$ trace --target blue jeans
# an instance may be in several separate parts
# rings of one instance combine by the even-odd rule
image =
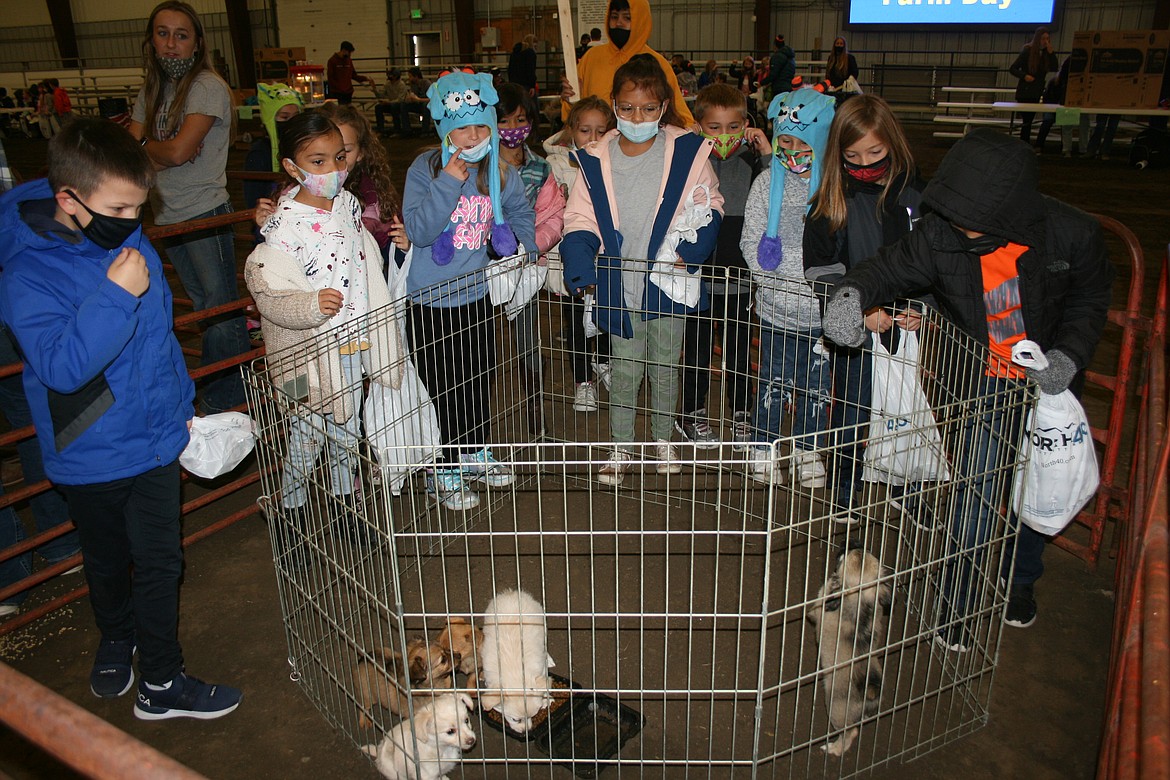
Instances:
[[[1009,465],[1018,459],[1027,408],[1023,402],[1024,388],[1019,382],[985,377],[976,383],[978,396],[965,409],[952,448],[956,477],[946,540],[946,562],[943,569],[942,622],[966,618],[980,607],[981,594],[989,587],[989,563],[994,564],[995,548],[993,541],[1000,533],[1006,537],[997,574],[1006,580],[1014,573],[1013,585],[1031,585],[1043,574],[1042,558],[1046,537],[1021,524],[1010,507],[1013,470]],[[1007,507],[1007,518],[1001,512],[1001,507]]]
[[[0,408],[12,429],[20,429],[33,423],[24,391],[22,376],[18,374],[0,380]],[[64,498],[55,487],[30,499],[34,522],[39,533],[69,522],[68,507]],[[16,444],[22,467],[25,483],[31,485],[46,479],[39,441],[34,437]],[[38,547],[37,552],[51,564],[70,557],[79,551],[78,532],[71,531]],[[25,528],[15,511],[10,507],[0,510],[0,551],[25,540]],[[31,554],[24,554],[0,563],[0,588],[6,587],[32,574]],[[0,366],[12,364],[21,360],[6,329],[0,328]],[[18,594],[6,602],[18,604],[24,599],[25,594]],[[0,484],[0,496],[4,490]]]
[[[199,311],[239,300],[234,234],[231,227],[203,231],[165,240],[166,252],[196,310]],[[205,366],[245,353],[251,349],[244,316],[239,311],[204,321],[201,365]],[[240,368],[233,367],[203,380],[200,408],[206,413],[220,412],[243,404],[245,400]],[[194,218],[198,219],[230,213],[232,209],[228,202]]]
[[[780,437],[781,425],[787,406],[791,405],[794,411],[791,435],[799,438],[793,447],[803,450],[823,449],[827,407],[830,400],[830,380],[829,357],[821,339],[821,328],[804,331],[780,329],[762,321],[760,353],[760,375],[755,416],[753,420],[754,441],[760,444],[772,442]],[[811,434],[811,439],[800,438]]]
[[[830,425],[833,431],[831,444],[833,453],[832,474],[832,501],[839,510],[852,509],[856,492],[861,486],[864,461],[864,441],[867,437],[872,399],[872,365],[873,355],[868,338],[861,348],[850,348],[832,344],[828,345],[832,356],[833,400],[830,416]]]
[[[346,386],[338,392],[349,393],[353,412],[345,423],[336,423],[331,414],[314,414],[293,420],[290,425],[288,452],[282,471],[282,505],[287,509],[302,507],[308,499],[308,482],[323,448],[326,449],[333,495],[345,496],[353,493],[354,471],[359,462],[350,454],[357,449],[360,433],[362,390],[362,369],[360,352],[339,357]]]

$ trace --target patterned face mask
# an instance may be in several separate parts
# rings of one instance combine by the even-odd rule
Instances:
[[[347,178],[348,171],[343,169],[324,174],[313,174],[299,167],[290,160],[304,178],[299,181],[301,185],[310,195],[331,200],[340,193]]]
[[[501,144],[508,148],[513,149],[520,147],[530,135],[532,130],[532,125],[528,124],[519,127],[511,128],[499,128],[498,133]]]
[[[774,152],[779,155],[782,162],[791,172],[798,174],[802,174],[809,171],[813,163],[813,154],[812,150],[799,150],[782,148],[774,141]]]
[[[888,156],[876,162],[866,165],[861,165],[844,160],[843,165],[847,173],[856,180],[865,183],[872,183],[880,181],[888,171],[891,164]]]
[[[714,143],[713,152],[716,157],[721,160],[726,160],[732,154],[742,145],[745,134],[745,129],[741,129],[735,133],[726,133],[715,135],[703,133],[704,137],[710,139]]]
[[[197,57],[193,55],[188,58],[178,58],[158,57],[156,58],[161,67],[170,79],[177,81],[182,79],[192,68]]]

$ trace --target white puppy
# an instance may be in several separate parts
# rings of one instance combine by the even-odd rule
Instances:
[[[444,780],[460,759],[463,752],[474,746],[476,737],[471,725],[469,712],[473,705],[469,697],[462,694],[445,694],[435,698],[433,702],[417,710],[413,721],[404,720],[387,733],[379,745],[367,745],[362,750],[375,759],[375,765],[384,777],[394,780]],[[418,751],[415,755],[416,738]]]
[[[500,713],[508,727],[523,734],[532,728],[532,718],[551,702],[547,670],[555,664],[547,653],[545,613],[541,605],[529,594],[520,590],[508,590],[497,593],[487,608],[484,617],[481,657],[483,668],[480,702],[484,710],[494,710]]]

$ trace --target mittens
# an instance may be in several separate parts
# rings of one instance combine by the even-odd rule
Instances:
[[[864,342],[865,336],[864,320],[859,289],[849,286],[838,286],[833,292],[824,310],[822,321],[824,336],[838,345],[849,347],[858,347]]]
[[[1072,359],[1059,349],[1053,349],[1043,354],[1048,359],[1048,367],[1043,369],[1025,368],[1025,374],[1034,381],[1045,394],[1056,395],[1068,389],[1078,370]]]

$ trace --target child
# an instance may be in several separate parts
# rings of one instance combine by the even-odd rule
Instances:
[[[670,441],[678,390],[677,364],[682,345],[684,320],[679,316],[693,310],[668,298],[650,279],[649,267],[689,195],[707,190],[712,221],[698,230],[695,243],[679,242],[677,272],[695,274],[714,247],[721,220],[723,199],[709,161],[711,142],[687,131],[673,108],[671,85],[656,58],[638,54],[615,73],[612,96],[619,128],[576,154],[581,174],[570,193],[562,251],[566,286],[574,295],[596,285],[598,308],[593,315],[599,327],[611,335],[612,371],[609,430],[617,448],[597,476],[601,484],[621,485],[632,455],[620,446],[634,441],[637,393],[644,373],[651,388],[651,434],[656,443],[657,473],[681,473],[675,448]],[[700,292],[698,309],[706,306],[705,291]]]
[[[535,103],[520,85],[506,82],[498,91],[497,121],[501,159],[519,174],[528,201],[535,211],[536,251],[540,253],[539,265],[547,265],[546,253],[559,243],[562,235],[565,200],[547,162],[529,149],[525,143],[532,130],[532,118],[536,116]],[[536,300],[534,296],[514,317],[514,331],[522,378],[521,385],[530,432],[538,436],[544,432],[543,399],[543,361],[539,349]]]
[[[478,506],[479,496],[468,488],[463,475],[493,487],[504,487],[515,481],[511,470],[496,461],[486,442],[490,440],[490,377],[495,364],[495,336],[487,285],[488,245],[501,257],[513,255],[521,242],[525,247],[536,247],[535,215],[525,196],[521,177],[500,165],[496,109],[498,97],[489,74],[447,70],[428,90],[429,109],[438,129],[441,147],[421,153],[408,170],[403,203],[404,222],[414,250],[407,281],[410,305],[408,336],[417,368],[438,411],[441,442],[457,455],[456,463],[437,468],[427,478],[428,490],[450,509],[460,511]]]
[[[390,302],[385,278],[373,268],[378,253],[362,222],[362,205],[343,185],[347,175],[345,147],[338,128],[320,112],[307,112],[290,118],[283,126],[278,143],[282,166],[295,185],[283,195],[262,230],[266,242],[255,249],[245,264],[245,280],[259,310],[270,369],[292,386],[306,385],[311,416],[295,419],[290,427],[288,453],[282,469],[282,506],[288,511],[293,529],[304,530],[308,519],[309,481],[322,448],[321,431],[325,431],[334,508],[354,506],[354,463],[350,454],[357,446],[360,428],[363,360],[370,361],[370,375],[386,382],[395,357],[365,325],[364,315]],[[355,527],[344,529],[357,542]],[[317,342],[306,351],[305,339]]]
[[[141,209],[153,180],[153,166],[136,140],[123,127],[103,119],[78,118],[66,125],[49,146],[49,178],[19,186],[0,199],[0,217],[5,237],[0,313],[25,357],[24,385],[49,478],[65,495],[81,544],[91,604],[101,638],[90,677],[91,692],[100,697],[118,697],[134,684],[133,655],[138,650],[140,679],[134,713],[139,719],[216,718],[234,711],[243,695],[235,688],[208,684],[186,674],[177,632],[179,587],[183,566],[180,526],[181,502],[178,457],[188,443],[195,391],[172,327],[172,298],[159,257],[141,232]]]
[[[791,404],[795,411],[791,434],[794,438],[792,458],[793,475],[804,488],[824,487],[826,471],[817,450],[821,448],[829,390],[828,357],[821,338],[820,307],[804,279],[802,243],[808,202],[817,192],[824,167],[825,144],[834,113],[835,100],[812,88],[780,94],[770,104],[767,117],[773,122],[774,155],[769,169],[762,172],[750,189],[740,247],[757,285],[756,308],[761,321],[760,378],[754,424],[755,445],[750,450],[752,477],[770,485],[781,478],[780,468],[766,444],[779,438],[784,408]]]
[[[823,174],[804,233],[804,269],[807,280],[818,283],[818,294],[827,295],[827,283],[835,283],[849,270],[910,232],[918,219],[922,188],[901,124],[880,97],[863,93],[840,105],[834,117],[826,147]],[[832,356],[833,398],[829,424],[835,432],[832,500],[835,520],[852,524],[861,519],[851,512],[862,475],[862,446],[857,437],[858,428],[868,423],[871,400],[873,352],[865,346],[857,349],[828,344]],[[908,330],[917,330],[921,316],[909,309],[895,318],[886,311],[892,302],[868,310],[867,321],[873,331],[881,334],[887,350],[894,354],[900,326]],[[927,525],[930,520],[918,514],[924,507],[905,507],[909,516]],[[897,487],[893,495],[899,498],[903,490]]]
[[[304,110],[300,93],[285,85],[277,83],[271,84],[257,83],[257,100],[262,124],[268,135],[255,139],[245,160],[244,171],[284,172],[278,156],[279,128],[289,119]],[[243,186],[245,208],[256,207],[261,198],[265,199],[274,189],[272,181],[244,179]],[[264,219],[272,213],[270,208]]]
[[[616,127],[616,120],[609,102],[592,95],[573,104],[568,116],[565,129],[545,141],[544,147],[551,170],[566,200],[577,178],[577,165],[572,153],[600,139]],[[592,412],[598,410],[598,395],[596,385],[591,376],[583,318],[585,309],[583,299],[579,297],[569,297],[569,304],[565,308],[569,321],[569,341],[575,387],[573,410],[580,412]],[[593,370],[607,387],[609,382],[608,337],[605,333],[599,333],[595,340],[596,359]],[[559,251],[554,251],[549,258],[549,289],[562,295],[569,295],[564,286],[563,265]]]
[[[729,384],[734,448],[743,451],[751,440],[749,371],[750,315],[750,278],[739,246],[743,225],[743,213],[751,185],[762,169],[761,155],[769,162],[771,150],[766,134],[757,128],[747,128],[747,103],[743,93],[728,85],[713,84],[700,90],[693,108],[701,135],[712,141],[711,164],[724,199],[724,213],[716,247],[704,268],[705,283],[710,285],[711,307],[707,312],[687,318],[682,376],[681,415],[675,423],[676,431],[700,449],[718,448],[719,442],[708,421],[707,398],[709,388],[713,321],[725,323],[723,354],[727,368],[725,376]]]

